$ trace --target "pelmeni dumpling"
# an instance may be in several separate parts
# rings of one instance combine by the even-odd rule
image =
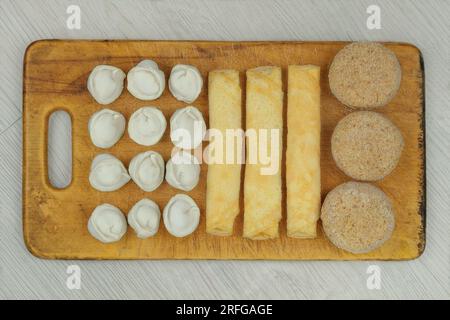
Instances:
[[[140,145],[149,146],[153,145],[159,142],[163,135],[165,131],[167,124],[166,120],[162,112],[158,108],[148,106],[150,107],[143,107],[134,112],[131,117],[128,124],[128,131],[130,138]]]
[[[164,172],[165,170],[164,161],[161,155],[154,151],[149,151],[138,154],[131,161],[129,167],[129,173],[134,182],[143,190],[147,192],[151,192],[158,188],[164,179]]]
[[[170,136],[174,145],[182,149],[195,149],[201,144],[206,132],[206,125],[201,112],[195,106],[188,106],[178,110],[171,116],[170,123]]]
[[[200,93],[203,85],[203,80],[201,75],[198,69],[192,65],[176,64],[172,69],[169,80],[169,89],[173,95],[176,99],[187,103],[191,103],[196,100]]]
[[[166,181],[173,187],[185,191],[189,191],[193,189],[198,183],[200,174],[200,167],[198,159],[190,153],[186,151],[179,151],[172,156],[172,158],[166,163]]]
[[[89,219],[88,224],[88,230],[91,235],[98,240],[104,243],[109,243],[119,241],[127,231],[127,222],[125,217],[123,213],[116,207],[112,205],[108,204],[103,204],[96,207],[92,213]]]
[[[164,224],[168,232],[174,236],[179,237],[184,237],[194,232],[199,225],[200,213],[200,209],[192,198],[184,194],[177,194],[169,200],[163,211]]]
[[[144,239],[154,235],[157,233],[159,227],[160,219],[161,214],[158,205],[154,201],[147,199],[142,199],[134,205],[128,214],[128,217],[127,217],[129,225],[133,228],[136,233],[138,238]]]
[[[94,99],[100,104],[109,104],[115,101],[119,97],[122,92],[123,88],[123,84],[126,74],[120,69],[116,67],[107,65],[97,65],[91,72],[88,78],[87,86],[88,90]]]
[[[100,148],[110,148],[119,141],[123,134],[126,126],[126,121],[124,117],[121,113],[108,109],[103,109],[94,113],[91,117],[88,124],[88,128],[91,139],[94,145]]]
[[[92,163],[89,177],[89,181],[92,187],[97,190],[106,192],[110,191],[114,191],[119,189],[131,180],[126,169],[121,161],[115,157],[109,154],[98,154],[94,159]]]
[[[130,93],[137,98],[143,100],[153,100],[159,98],[163,92],[165,88],[165,76],[163,72],[159,69],[158,64],[151,60],[143,60],[129,71],[127,77],[127,88]]]

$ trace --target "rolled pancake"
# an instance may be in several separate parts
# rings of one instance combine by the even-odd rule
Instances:
[[[239,205],[241,162],[236,161],[232,164],[225,163],[226,156],[225,140],[223,140],[223,153],[224,159],[223,163],[209,163],[208,166],[206,199],[206,232],[213,235],[228,236],[233,233],[233,229],[234,221],[240,210]],[[241,89],[240,85],[239,72],[235,70],[216,70],[209,73],[208,95],[209,99],[209,123],[210,127],[220,131],[223,137],[226,137],[226,129],[242,129],[241,108]],[[243,138],[241,135],[241,145],[235,139],[234,150],[235,154],[242,153]]]
[[[247,71],[246,110],[247,152],[247,157],[245,170],[244,193],[244,228],[243,235],[247,238],[257,240],[269,239],[278,237],[282,209],[281,204],[282,197],[281,184],[282,130],[283,97],[281,71],[280,67],[260,67]],[[259,155],[260,149],[260,135],[254,135],[258,141],[258,148],[252,148],[252,141],[249,137],[249,132],[253,130],[257,132],[261,129],[269,129],[268,136],[266,140],[267,154],[275,154],[277,170],[272,174],[262,174],[261,168],[268,168],[267,164],[262,163],[258,155],[256,163],[252,163],[251,158],[255,156],[255,149]],[[278,134],[278,147],[272,149],[270,129],[276,129]]]
[[[320,67],[311,65],[303,66],[289,66],[288,71],[287,141],[286,162],[287,217],[287,236],[298,238],[315,238],[317,221],[320,215],[321,190],[320,179],[320,133],[321,129],[320,112]]]

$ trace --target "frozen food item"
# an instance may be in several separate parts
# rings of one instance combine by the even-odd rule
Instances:
[[[331,147],[332,155],[338,167],[346,174],[356,180],[367,181],[374,181],[382,179],[393,171],[399,161],[404,145],[404,141],[400,130],[386,117],[379,113],[368,111],[361,111],[351,113],[339,121],[332,135],[331,142]]]
[[[128,223],[136,233],[137,237],[143,239],[153,236],[156,234],[159,228],[161,213],[159,208],[157,204],[153,201],[149,199],[144,198],[136,203],[129,212],[127,217]]]
[[[120,69],[116,67],[108,65],[97,65],[91,72],[88,78],[87,85],[88,90],[97,103],[105,105],[113,102],[121,95],[123,88],[123,83],[126,76],[124,72]]]
[[[320,143],[321,126],[320,111],[320,67],[311,65],[294,65],[288,67],[288,94],[287,127],[286,173],[287,209],[287,236],[298,238],[315,238],[317,221],[320,215],[321,195]]]
[[[201,144],[206,133],[206,125],[202,114],[195,106],[189,106],[179,109],[171,116],[170,123],[170,136],[171,140],[176,147],[183,149],[195,149]]]
[[[154,151],[147,151],[139,154],[134,157],[131,161],[129,167],[129,173],[133,181],[143,190],[147,192],[153,191],[160,186],[164,179],[164,172],[165,164],[163,159],[161,155]]]
[[[90,173],[89,177],[89,181],[92,187],[100,191],[107,192],[114,191],[119,189],[130,181],[130,177],[125,167],[121,161],[112,155],[104,153],[106,154],[100,154],[95,157],[91,165]]]
[[[172,94],[176,99],[187,103],[191,103],[196,100],[200,93],[202,89],[203,84],[203,80],[201,75],[199,71],[195,66],[182,64],[176,64],[172,69],[169,80],[169,89]]]
[[[383,245],[392,235],[395,225],[395,214],[390,200],[382,190],[368,183],[354,182],[348,182],[340,185],[328,193],[324,201],[321,212],[321,218],[324,231],[329,240],[337,247],[350,252],[357,254],[367,253],[376,249]]]
[[[150,146],[154,145],[160,141],[166,129],[167,123],[165,118],[162,112],[156,107],[148,106],[139,109],[132,114],[129,121],[128,127],[128,131],[130,138],[138,144],[146,146]]]
[[[170,199],[163,212],[164,225],[169,233],[176,237],[184,237],[194,232],[198,227],[200,216],[200,209],[192,198],[184,194],[177,194]]]
[[[244,136],[238,134],[234,140],[233,149],[226,149],[226,141],[222,141],[223,145],[223,159],[217,159],[219,163],[208,163],[206,199],[206,232],[210,234],[222,236],[228,236],[232,234],[235,219],[241,209],[239,204],[240,196],[241,172],[244,141]],[[209,125],[211,129],[219,130],[222,136],[227,137],[226,130],[242,130],[242,121],[241,88],[238,70],[215,70],[209,73],[208,93],[209,103]],[[232,160],[227,162],[227,157]],[[233,153],[235,154],[227,154],[227,152]]]
[[[357,42],[348,45],[338,52],[331,65],[329,71],[329,83],[331,91],[339,101],[352,108],[359,109],[375,108],[383,106],[389,103],[394,97],[399,89],[402,75],[400,64],[394,52],[381,44],[373,42]]]
[[[160,70],[156,62],[152,60],[143,60],[130,70],[127,75],[127,88],[130,93],[135,97],[141,100],[154,100],[160,97],[163,92],[165,88],[165,77],[164,72]]]
[[[88,123],[88,128],[90,137],[93,144],[98,147],[106,149],[111,147],[117,143],[121,138],[125,130],[126,122],[125,118],[121,113],[108,109],[101,109],[93,114],[90,119]]]
[[[166,163],[166,181],[173,187],[185,191],[190,191],[195,188],[199,181],[200,173],[200,166],[199,162],[197,158],[187,151],[182,150],[175,153],[170,160]]]
[[[118,241],[123,237],[127,230],[127,222],[125,217],[123,213],[116,207],[112,205],[106,203],[96,207],[92,213],[88,221],[88,230],[91,235],[96,239],[104,243],[110,243]]]
[[[273,156],[275,165],[266,171],[267,167],[259,156],[255,163],[251,163],[251,157],[255,156],[250,139],[247,140],[247,158],[245,170],[244,191],[244,237],[256,240],[275,238],[279,236],[279,222],[281,218],[282,207],[281,170],[282,146],[283,111],[283,98],[281,68],[269,66],[247,70],[246,115],[246,127],[247,133],[251,130],[255,132],[258,142],[257,154],[261,155],[263,147],[267,150],[266,154]],[[265,142],[260,143],[264,130],[266,134]],[[272,136],[279,138],[272,142]]]

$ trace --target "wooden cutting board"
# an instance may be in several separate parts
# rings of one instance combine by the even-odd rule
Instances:
[[[102,203],[110,203],[118,207],[125,213],[140,199],[147,196],[157,202],[162,210],[170,198],[178,192],[165,183],[153,193],[142,192],[133,182],[117,191],[109,193],[98,192],[89,185],[88,176],[91,163],[96,154],[104,152],[91,144],[87,127],[89,116],[103,107],[95,102],[85,88],[89,73],[97,64],[110,64],[120,68],[126,72],[142,59],[149,58],[155,60],[168,77],[172,66],[178,63],[192,64],[198,67],[206,81],[209,70],[220,68],[234,68],[241,71],[241,82],[245,85],[245,70],[262,65],[278,65],[282,67],[286,84],[286,69],[289,64],[314,64],[322,67],[322,134],[321,141],[322,199],[332,188],[349,179],[336,166],[330,153],[330,137],[337,122],[351,111],[338,102],[330,92],[327,75],[329,66],[334,56],[347,43],[341,42],[218,42],[190,41],[85,41],[45,40],[32,43],[27,49],[24,60],[23,126],[23,222],[25,243],[32,254],[38,257],[56,259],[275,259],[298,260],[401,260],[417,258],[423,252],[425,244],[425,185],[424,94],[423,63],[420,51],[412,45],[399,43],[385,44],[396,53],[402,66],[403,76],[399,92],[390,104],[379,111],[387,115],[401,130],[405,139],[405,147],[399,165],[392,174],[377,184],[392,199],[396,212],[396,228],[392,238],[379,249],[368,254],[356,255],[337,249],[325,238],[320,225],[317,239],[307,240],[286,238],[285,205],[280,226],[281,237],[275,240],[253,241],[242,238],[243,211],[237,219],[232,237],[218,237],[205,234],[205,199],[207,166],[202,164],[200,184],[189,194],[201,208],[201,222],[196,232],[185,238],[176,238],[168,234],[162,223],[156,236],[145,240],[138,239],[130,228],[122,240],[112,244],[102,244],[90,236],[87,230],[88,218],[95,207]],[[55,189],[49,182],[47,171],[47,134],[49,114],[57,110],[65,110],[71,115],[72,123],[73,168],[71,185],[64,189]],[[169,120],[173,112],[186,105],[173,98],[168,90],[157,101],[147,102],[136,99],[125,89],[119,99],[106,107],[122,112],[128,120],[132,112],[145,105],[157,105]],[[117,156],[127,166],[134,155],[148,149],[159,151],[167,162],[172,146],[167,130],[161,142],[150,148],[137,145],[126,134],[116,145],[107,151]],[[207,91],[206,85],[195,104],[208,120]]]

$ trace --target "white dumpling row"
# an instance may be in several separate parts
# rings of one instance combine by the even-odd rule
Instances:
[[[111,65],[97,65],[91,72],[87,81],[87,89],[96,102],[104,105],[113,103],[122,94],[125,78],[127,78],[127,89],[136,98],[142,100],[155,100],[161,96],[165,88],[165,75],[156,62],[149,59],[141,61],[126,74],[119,68]],[[203,85],[203,79],[199,70],[195,66],[182,64],[177,64],[172,68],[169,80],[169,90],[176,99],[187,103],[191,103],[197,99],[201,92]]]
[[[135,232],[138,238],[143,239],[153,236],[158,232],[161,217],[161,213],[157,204],[150,199],[144,198],[136,203],[131,209],[126,217],[119,208],[107,203],[101,204],[94,209],[88,221],[88,230],[92,237],[103,243],[110,243],[120,241],[127,232],[127,222]],[[184,237],[193,233],[198,228],[200,217],[200,209],[192,198],[184,194],[177,194],[171,198],[164,208],[163,215],[163,219],[165,227],[170,234],[176,237]]]

